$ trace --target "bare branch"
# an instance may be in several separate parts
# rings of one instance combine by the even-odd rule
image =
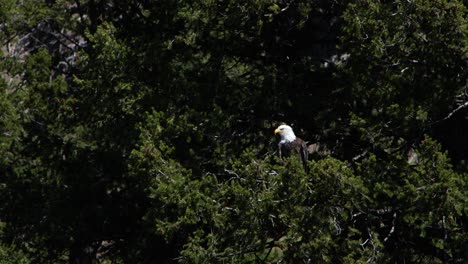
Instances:
[[[368,151],[366,150],[364,151],[358,155],[352,158],[351,162],[350,162],[346,165],[341,168],[343,169],[348,168],[354,164],[354,163],[358,161],[364,157],[368,154]]]
[[[389,232],[386,237],[385,237],[383,241],[386,242],[387,242],[387,241],[391,236],[394,233],[395,229],[395,222],[397,215],[397,214],[395,211],[393,215],[392,226]]]
[[[432,122],[431,125],[433,125],[449,119],[455,114],[461,110],[466,107],[468,107],[468,101],[465,102],[458,107],[447,115],[447,116],[439,120]]]

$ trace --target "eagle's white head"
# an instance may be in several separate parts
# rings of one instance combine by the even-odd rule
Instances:
[[[280,144],[281,143],[291,142],[293,141],[297,138],[296,137],[291,127],[287,125],[280,125],[274,132],[275,134],[279,134],[281,138]]]

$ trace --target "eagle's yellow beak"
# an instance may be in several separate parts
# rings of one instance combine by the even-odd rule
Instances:
[[[275,135],[281,133],[281,130],[280,129],[276,129],[274,132]]]

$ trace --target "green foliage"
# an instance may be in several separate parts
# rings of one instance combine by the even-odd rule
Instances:
[[[31,260],[22,252],[14,249],[14,248],[1,245],[0,246],[0,263],[3,264],[24,264],[31,263]]]
[[[9,99],[9,91],[8,93],[5,83],[0,84],[1,89],[0,100],[0,112],[2,113],[0,116],[0,151],[2,155],[0,159],[0,164],[9,164],[14,157],[14,154],[10,151],[15,141],[17,141],[21,133],[21,128],[17,122],[15,122],[18,118],[18,114],[15,108]]]
[[[421,132],[421,127],[427,126],[428,121],[441,119],[450,111],[450,104],[462,91],[465,82],[466,34],[464,27],[466,8],[463,4],[456,1],[395,1],[384,5],[373,1],[359,1],[350,5],[344,15],[346,24],[342,38],[342,51],[352,54],[343,69],[351,82],[348,87],[353,114],[370,118],[371,126],[386,128],[380,133],[409,137],[413,137]]]
[[[397,159],[391,162],[386,162],[373,156],[360,165],[359,172],[366,180],[365,184],[372,188],[372,196],[368,208],[375,208],[379,206],[383,208],[380,212],[371,210],[371,214],[375,214],[375,221],[390,221],[381,216],[387,214],[393,214],[391,221],[377,229],[383,236],[387,232],[385,240],[389,246],[385,249],[390,251],[393,261],[417,261],[425,259],[417,253],[427,254],[430,252],[443,263],[451,258],[455,263],[463,259],[464,255],[460,247],[451,243],[455,240],[459,240],[461,222],[467,212],[456,210],[466,204],[466,194],[462,194],[466,181],[466,174],[459,174],[453,171],[446,154],[442,153],[439,145],[430,138],[426,138],[421,144],[419,153],[420,161],[416,166],[407,165],[405,159]],[[421,246],[413,247],[398,247],[395,245],[411,243],[410,240]]]
[[[247,2],[233,1],[59,1],[1,1],[0,10],[2,49],[0,91],[0,263],[226,263],[414,263],[463,263],[468,257],[467,217],[468,213],[468,174],[463,165],[466,158],[466,91],[466,5],[459,1],[290,1],[260,0]],[[298,158],[278,159],[273,130],[282,120],[292,124],[298,137],[327,146],[327,155],[311,158],[307,174]],[[451,140],[440,130],[455,131]]]

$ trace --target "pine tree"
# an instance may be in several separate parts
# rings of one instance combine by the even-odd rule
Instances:
[[[12,263],[153,263],[157,262],[308,263],[463,263],[468,257],[467,222],[466,119],[466,6],[460,1],[265,1],[139,1],[4,1],[0,3],[2,48],[0,102],[0,263],[9,255]],[[279,162],[273,130],[281,122],[289,122],[302,137],[328,149],[310,160],[307,174],[296,159]]]

